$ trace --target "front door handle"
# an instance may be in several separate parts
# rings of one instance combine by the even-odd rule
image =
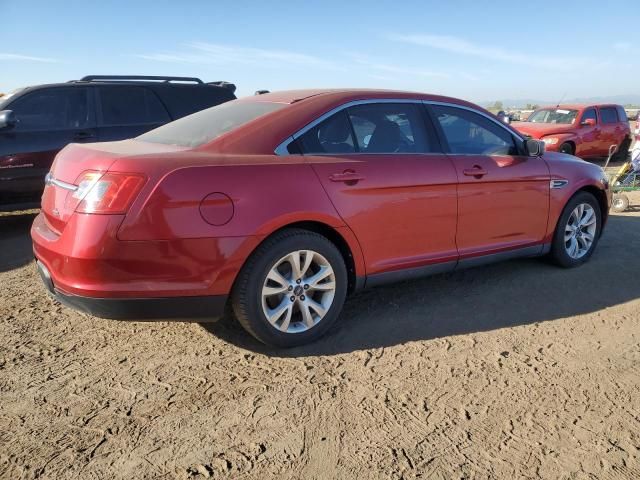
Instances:
[[[474,167],[469,169],[464,169],[462,173],[466,176],[472,176],[477,179],[479,179],[486,175],[487,175],[487,171],[481,167],[477,165],[474,165]]]
[[[329,175],[329,180],[333,182],[343,182],[352,185],[359,181],[364,180],[365,177],[358,173],[353,170],[346,170],[341,173],[336,173]]]

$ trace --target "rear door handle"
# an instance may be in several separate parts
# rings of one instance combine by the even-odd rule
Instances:
[[[95,138],[95,136],[92,132],[80,131],[82,132],[77,132],[74,136],[74,140],[83,140]]]
[[[329,175],[329,180],[333,182],[343,182],[349,184],[354,184],[359,181],[364,180],[365,177],[352,170],[346,170],[341,173],[336,173]]]
[[[463,170],[463,174],[466,176],[472,176],[478,179],[483,177],[483,176],[487,175],[487,171],[481,167],[477,165],[476,165],[472,168]]]

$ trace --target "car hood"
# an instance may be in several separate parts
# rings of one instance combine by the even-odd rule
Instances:
[[[528,135],[534,138],[541,138],[548,135],[555,134],[572,133],[575,128],[573,124],[550,124],[544,123],[522,122],[514,122],[510,125],[523,134]]]

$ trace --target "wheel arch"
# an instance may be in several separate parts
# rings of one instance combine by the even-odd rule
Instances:
[[[601,213],[601,217],[603,228],[608,218],[609,210],[608,198],[605,191],[598,187],[593,185],[585,185],[572,194],[569,200],[577,194],[581,192],[586,192],[592,194],[597,200],[600,207]]]
[[[316,233],[323,236],[333,243],[339,250],[345,262],[347,268],[348,280],[348,293],[352,293],[363,287],[365,275],[363,256],[358,242],[355,236],[347,226],[335,227],[319,220],[299,220],[280,225],[272,230],[258,243],[247,257],[239,271],[259,247],[266,241],[273,236],[284,230],[293,229],[298,229],[305,230]]]

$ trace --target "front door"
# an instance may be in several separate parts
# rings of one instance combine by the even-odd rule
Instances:
[[[87,87],[53,87],[40,89],[16,98],[6,109],[14,111],[16,125],[0,130],[0,204],[11,204],[38,200],[44,187],[44,179],[50,168],[56,154],[69,143],[96,141],[95,119]]]
[[[525,156],[513,133],[498,123],[482,115],[463,108],[450,106],[432,105],[430,109],[447,147],[458,176],[458,225],[456,239],[460,260],[485,254],[496,253],[519,248],[540,245],[546,232],[549,208],[550,172],[543,158]]]
[[[600,143],[602,142],[601,125],[599,123],[595,107],[592,107],[585,110],[581,116],[578,128],[580,138],[580,142],[575,153],[578,156],[585,156],[587,157],[599,155]],[[584,123],[588,120],[592,120],[596,124],[590,125]]]
[[[457,252],[455,242],[457,206],[456,193],[456,172],[449,158],[438,151],[435,133],[427,127],[425,111],[421,103],[367,103],[341,111],[305,133],[297,140],[304,155],[310,155],[309,160],[338,212],[357,237],[363,250],[368,276],[405,269],[418,269],[435,265],[455,267]]]

